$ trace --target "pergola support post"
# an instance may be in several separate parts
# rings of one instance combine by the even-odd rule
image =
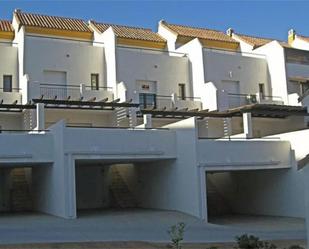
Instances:
[[[246,138],[253,138],[253,134],[252,121],[252,114],[250,112],[246,112],[242,114],[243,116],[243,123],[244,133]]]
[[[45,128],[45,109],[44,104],[40,103],[37,103],[36,106],[36,128],[34,129],[39,130],[44,130]]]
[[[152,115],[150,114],[144,114],[143,117],[144,124],[144,128],[152,128]]]

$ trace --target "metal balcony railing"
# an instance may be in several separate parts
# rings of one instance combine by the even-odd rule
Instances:
[[[265,95],[261,94],[241,94],[229,93],[227,94],[228,98],[228,102],[229,108],[233,108],[245,105],[251,104],[255,104],[260,103],[260,104],[265,103],[271,104],[272,103],[283,103],[282,97],[278,96]]]
[[[71,98],[69,99],[74,99],[82,97],[82,86],[80,85],[74,85],[54,84],[49,84],[44,83],[40,84],[40,95],[44,96],[44,98],[49,98],[66,99]],[[100,87],[102,86],[96,87],[92,86],[84,85],[85,90],[90,91],[98,92],[99,91],[105,91],[112,90],[112,88],[108,87]]]

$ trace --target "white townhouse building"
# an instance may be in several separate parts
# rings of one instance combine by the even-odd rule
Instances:
[[[278,62],[282,59],[280,54],[307,52],[271,41],[255,48],[254,42],[239,40],[234,33],[230,36],[220,31],[171,24],[160,20],[157,33],[144,28],[102,23],[92,20],[88,22],[78,19],[26,13],[16,9],[12,21],[0,21],[0,89],[0,211],[31,210],[65,218],[77,218],[80,212],[85,209],[132,208],[136,207],[180,211],[210,222],[212,217],[225,214],[279,216],[305,218],[304,175],[296,162],[308,154],[308,146],[303,146],[309,138],[308,126],[304,119],[309,115],[306,105],[287,101],[289,95],[283,93],[288,81],[285,72],[274,70],[274,52],[278,50]],[[282,67],[289,63],[283,56]],[[297,76],[305,77],[306,68]],[[304,64],[292,63],[295,68]]]

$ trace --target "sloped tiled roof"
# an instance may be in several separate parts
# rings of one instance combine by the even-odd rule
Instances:
[[[91,31],[88,26],[87,23],[80,19],[78,19],[63,17],[45,15],[37,14],[25,13],[18,10],[14,12],[14,14],[18,20],[20,24],[20,25],[43,28],[54,29],[71,31],[86,32],[91,32]]]
[[[236,34],[240,39],[249,44],[255,47],[263,46],[264,45],[274,40],[274,39],[263,38],[259,37],[250,36],[248,35]]]
[[[6,20],[0,20],[0,31],[5,32],[12,32],[14,31],[12,25],[10,21]]]
[[[165,42],[165,39],[163,38],[158,34],[154,32],[150,29],[142,28],[138,27],[134,27],[119,25],[112,24],[100,23],[94,21],[90,21],[98,31],[102,33],[108,29],[110,27],[112,27],[114,31],[116,36],[118,37],[131,39],[148,41],[159,42]]]
[[[255,48],[262,46],[266,44],[275,40],[279,42],[281,46],[286,47],[290,47],[288,43],[286,42],[274,39],[268,38],[259,37],[246,35],[242,34],[239,34],[235,33],[235,36],[236,34],[238,38],[247,43],[251,45]]]
[[[182,25],[170,24],[165,21],[161,21],[161,24],[168,28],[170,30],[178,35],[188,37],[204,39],[211,40],[227,42],[234,43],[238,43],[229,36],[227,35],[223,32],[215,30],[203,28],[194,27],[186,26]]]

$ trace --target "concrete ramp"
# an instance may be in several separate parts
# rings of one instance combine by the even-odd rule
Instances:
[[[302,130],[279,134],[267,137],[268,138],[276,137],[283,141],[286,141],[290,142],[292,150],[296,151],[295,152],[295,158],[297,161],[300,160],[309,154],[309,129],[306,129]]]

